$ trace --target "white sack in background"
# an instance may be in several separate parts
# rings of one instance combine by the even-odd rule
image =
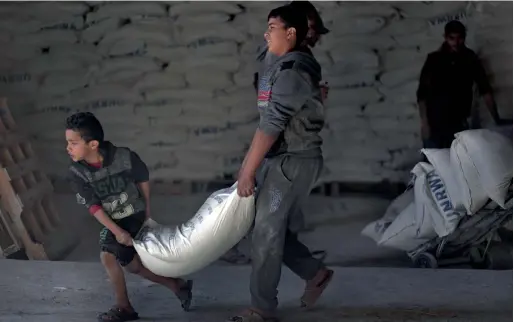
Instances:
[[[169,16],[173,16],[172,17],[184,15],[185,16],[190,15],[190,16],[207,13],[214,13],[237,14],[243,10],[238,6],[236,2],[221,2],[205,2],[200,6],[194,3],[178,3],[176,2],[171,5],[168,11]]]
[[[109,18],[129,18],[133,16],[163,17],[167,15],[164,5],[159,2],[122,2],[118,3],[112,3],[103,5],[97,8],[97,10],[88,14],[86,21],[88,23],[99,21]]]
[[[160,71],[155,72],[150,72],[145,74],[132,88],[140,92],[145,92],[149,90],[153,90],[169,88],[183,88],[187,85],[183,76],[183,75],[172,73],[168,73]]]
[[[417,99],[416,92],[418,88],[418,82],[419,81],[415,80],[408,83],[392,88],[384,87],[380,87],[379,90],[390,102],[395,103],[401,104],[416,103]]]
[[[223,89],[234,85],[232,81],[231,76],[227,73],[220,73],[215,70],[211,71],[208,69],[203,69],[201,74],[197,71],[190,72],[185,74],[185,78],[188,84],[193,88],[201,88],[207,90],[211,90]]]
[[[401,85],[403,85],[411,81],[417,81],[419,77],[421,70],[422,66],[413,66],[408,68],[400,69],[393,70],[386,72],[380,76],[380,82],[386,86],[386,87],[391,88]]]
[[[78,39],[77,33],[75,31],[67,30],[44,30],[42,31],[36,32],[23,35],[18,41],[24,44],[32,46],[45,47],[49,47],[56,44],[70,44],[77,43]]]
[[[460,221],[466,214],[464,208],[456,209],[453,204],[447,189],[443,181],[436,171],[434,167],[427,163],[421,162],[416,165],[412,171],[416,175],[415,188],[416,216],[416,221],[419,231],[417,236],[433,238],[432,231],[428,231],[422,227],[425,221],[430,221],[434,230],[438,236],[443,237],[449,235],[457,228]]]
[[[377,102],[381,99],[382,95],[374,88],[370,87],[360,87],[362,88],[344,89],[345,90],[334,89],[330,91],[327,101],[327,104],[331,106],[357,105],[361,105],[369,103],[373,103]]]
[[[74,90],[82,88],[89,84],[90,78],[87,70],[83,69],[83,70],[66,71],[51,73],[49,73],[43,77],[43,81],[39,90],[46,95],[65,95]]]
[[[121,20],[117,18],[106,18],[101,20],[88,23],[86,25],[80,34],[80,39],[88,43],[95,43],[104,37],[107,33],[113,32],[119,28],[121,24]]]
[[[513,153],[512,142],[504,136],[491,130],[484,129],[464,131],[456,134],[456,138],[452,144],[451,151],[452,166],[454,171],[458,174],[463,195],[463,200],[468,211],[471,215],[483,206],[489,197],[499,205],[504,207],[508,189],[512,181],[513,173],[512,164],[513,160],[512,157]]]
[[[421,151],[427,158],[429,162],[435,169],[437,173],[442,180],[445,186],[452,203],[455,209],[459,211],[465,210],[465,208],[461,198],[461,188],[457,180],[453,169],[452,168],[450,154],[450,149],[422,149]]]
[[[347,16],[338,18],[331,24],[327,24],[327,27],[333,32],[335,36],[350,35],[364,35],[374,33],[380,31],[386,24],[386,19],[382,17],[378,16],[354,16],[352,17]]]
[[[373,52],[365,48],[354,47],[352,48],[346,47],[333,48],[330,53],[335,65],[330,68],[334,73],[338,73],[342,74],[356,72],[362,72],[363,69],[377,69],[379,66],[379,59],[377,55]]]
[[[361,234],[372,239],[378,243],[382,237],[385,231],[398,216],[401,213],[414,201],[414,189],[409,189],[394,200],[392,202],[387,209],[383,217],[380,219],[369,224],[362,230]]]
[[[217,38],[232,41],[239,42],[243,42],[247,40],[246,35],[242,32],[234,28],[228,24],[217,25],[214,29],[210,24],[204,25],[200,24],[193,27],[193,26],[186,28],[181,28],[177,35],[177,39],[182,43],[187,44],[203,38]],[[198,7],[197,5],[194,6]]]
[[[174,23],[182,27],[191,27],[195,26],[199,24],[220,24],[227,23],[230,18],[229,14],[223,13],[200,13],[193,15],[182,15],[178,16]]]
[[[360,72],[356,73],[346,74],[331,74],[328,68],[328,72],[324,74],[323,80],[327,81],[331,89],[332,88],[344,88],[342,89],[370,86],[374,85],[376,81],[376,76],[380,72],[377,70],[364,70]]]
[[[57,60],[62,59],[72,59],[77,60],[86,64],[90,64],[97,63],[103,58],[97,51],[97,47],[91,44],[83,43],[77,44],[60,44],[52,45],[49,49],[49,54]]]
[[[416,206],[415,202],[411,202],[398,216],[385,231],[378,243],[379,246],[383,246],[405,251],[409,251],[413,250],[422,244],[430,240],[432,238],[423,238],[417,237],[420,229],[417,225],[416,220]],[[424,231],[430,231],[431,227],[430,220],[425,220],[421,229]]]
[[[207,57],[200,59],[187,59],[183,61],[170,62],[166,68],[166,72],[179,73],[184,73],[189,72],[193,70],[201,71],[207,69],[213,72],[235,72],[241,67],[241,62],[233,57],[229,56],[223,56],[219,57]]]

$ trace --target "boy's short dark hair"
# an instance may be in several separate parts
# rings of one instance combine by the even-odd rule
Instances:
[[[448,22],[445,26],[445,35],[456,34],[458,34],[462,36],[462,37],[466,37],[466,28],[461,22],[457,20],[455,20]]]
[[[87,143],[93,140],[95,140],[102,144],[104,137],[104,132],[101,124],[94,114],[90,112],[80,112],[69,116],[66,120],[66,129],[75,131],[80,133],[81,136]]]
[[[271,10],[268,16],[268,20],[271,18],[279,18],[283,21],[286,28],[295,28],[296,32],[296,46],[294,47],[299,47],[305,39],[307,35],[308,29],[308,21],[307,16],[304,11],[298,9],[293,6],[289,5],[285,5]]]

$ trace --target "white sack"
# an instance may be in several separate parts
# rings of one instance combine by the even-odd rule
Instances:
[[[484,205],[489,197],[499,205],[504,207],[508,189],[513,177],[512,162],[513,149],[512,144],[508,139],[500,134],[490,130],[485,129],[464,131],[456,134],[456,138],[452,144],[451,153],[452,168],[456,173],[461,187],[463,201],[469,214],[473,214]]]
[[[179,74],[169,73],[159,71],[155,72],[146,73],[132,88],[135,90],[142,92],[153,89],[178,88],[183,88],[187,85],[183,76]]]
[[[177,39],[186,44],[193,42],[196,40],[204,38],[217,38],[232,41],[239,42],[243,42],[247,40],[246,36],[243,32],[233,28],[231,25],[227,24],[218,25],[214,29],[210,24],[204,25],[200,24],[192,27],[185,28],[179,31],[177,35]],[[194,5],[198,7],[200,6]]]
[[[89,84],[90,80],[87,70],[77,70],[73,71],[66,71],[51,73],[47,74],[43,79],[41,86],[40,91],[46,95],[64,95],[74,90],[82,88]]]
[[[370,223],[362,230],[361,234],[372,239],[378,243],[382,237],[385,231],[398,216],[401,213],[414,201],[414,189],[410,189],[394,199],[387,209],[383,217],[380,219]]]
[[[416,214],[417,227],[421,230],[417,233],[419,237],[427,237],[425,233],[421,232],[424,222],[430,220],[434,229],[438,236],[443,237],[452,233],[457,227],[461,218],[466,215],[464,209],[456,209],[453,204],[445,184],[432,165],[424,162],[419,162],[412,171],[416,175],[415,188]],[[429,236],[432,233],[428,231]]]
[[[230,16],[225,13],[198,13],[200,14],[188,15],[184,15],[178,16],[176,20],[175,19],[175,24],[184,27],[193,27],[199,24],[221,24],[229,22]]]
[[[186,3],[174,2],[170,7],[168,11],[169,16],[176,17],[174,16],[189,15],[194,15],[206,13],[215,13],[236,14],[242,11],[241,7],[238,6],[236,2],[212,2],[203,2],[202,5],[198,5],[198,3]]]
[[[36,32],[24,35],[18,41],[23,44],[41,47],[48,47],[52,45],[59,44],[71,44],[76,43],[78,39],[76,31],[66,30],[44,30],[42,31]]]
[[[382,17],[376,16],[355,16],[351,17],[347,16],[334,20],[333,24],[328,24],[328,28],[337,36],[344,35],[362,35],[363,37],[367,34],[375,33],[381,30],[386,24],[386,19]]]
[[[91,22],[86,24],[80,35],[81,39],[89,43],[94,43],[98,41],[107,34],[116,30],[117,30],[121,23],[119,18],[106,18],[105,19]]]
[[[392,88],[401,85],[403,85],[408,82],[413,81],[417,81],[421,71],[422,66],[413,66],[408,68],[393,70],[386,72],[380,76],[380,82],[387,87]]]
[[[342,74],[356,72],[362,72],[363,69],[377,69],[379,66],[379,59],[377,54],[368,49],[364,48],[356,47],[343,47],[341,48],[335,48],[330,51],[330,54],[334,62],[334,66],[330,67],[332,72]]]
[[[330,106],[359,105],[377,102],[383,97],[375,88],[369,87],[362,87],[360,88],[347,89],[343,90],[335,89],[331,90],[328,97],[327,102]]]
[[[416,103],[417,99],[416,93],[418,88],[418,82],[419,81],[415,80],[410,82],[393,88],[389,88],[384,86],[377,89],[386,97],[388,101],[401,104]]]
[[[355,88],[360,87],[371,86],[375,83],[376,79],[376,75],[379,74],[379,70],[362,70],[361,72],[348,74],[337,74],[325,73],[323,74],[325,75],[323,79],[328,82],[330,88]]]
[[[211,71],[207,69],[204,69],[201,74],[197,71],[193,71],[185,74],[186,82],[193,88],[201,88],[206,90],[210,90],[223,89],[234,85],[230,75],[227,73],[221,73],[215,70]]]
[[[204,268],[224,254],[242,239],[247,233],[253,222],[255,214],[255,197],[242,198],[237,195],[237,183],[231,187],[214,192],[205,202],[192,219],[177,227],[166,227],[157,225],[153,223],[144,227],[136,237],[133,244],[142,261],[143,265],[156,274],[169,277],[176,277],[188,275]]]
[[[421,151],[427,158],[430,164],[433,166],[445,185],[447,191],[450,199],[455,209],[460,211],[465,210],[465,208],[461,198],[461,189],[459,183],[456,179],[456,177],[452,168],[450,154],[450,149],[422,149]]]
[[[165,6],[158,2],[121,2],[119,3],[113,3],[102,5],[94,12],[88,13],[86,21],[88,23],[98,21],[109,18],[129,18],[133,16],[151,16],[163,17],[167,15],[166,13]]]
[[[379,246],[383,246],[405,251],[411,251],[413,250],[422,244],[430,240],[430,238],[417,238],[418,229],[416,223],[416,204],[412,201],[399,215],[386,230],[378,243]],[[430,222],[426,221],[424,225],[429,226]]]

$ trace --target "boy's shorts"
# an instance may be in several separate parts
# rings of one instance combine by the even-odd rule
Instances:
[[[136,254],[135,248],[131,246],[126,246],[121,244],[117,241],[115,235],[111,231],[104,227],[100,233],[100,245],[101,251],[113,254],[121,266],[127,266],[134,258]],[[118,226],[126,231],[134,238],[143,225],[146,219],[146,213],[141,212],[122,219],[115,222]]]

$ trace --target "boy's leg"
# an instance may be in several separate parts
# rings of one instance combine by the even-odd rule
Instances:
[[[181,301],[182,308],[186,311],[190,309],[192,294],[192,281],[187,281],[180,279],[173,278],[160,276],[153,273],[145,267],[142,264],[139,257],[134,251],[133,258],[131,262],[125,267],[130,273],[136,274],[148,280],[166,287],[176,294],[177,298]]]
[[[299,198],[306,196],[310,190],[312,185],[317,178],[322,166],[322,158],[304,159],[285,156],[270,161],[269,169],[264,180],[259,188],[258,197],[256,203],[256,218],[252,241],[252,271],[250,287],[253,307],[264,314],[274,314],[278,304],[277,295],[277,287],[279,282],[288,227],[291,223],[289,221],[289,214],[296,209]],[[314,267],[300,268],[298,264],[297,271],[304,270],[314,270]],[[292,244],[289,248],[297,246]],[[301,265],[307,265],[305,261]]]
[[[128,321],[137,320],[139,317],[133,308],[128,297],[125,279],[123,270],[121,266],[122,262],[120,258],[122,259],[124,255],[126,246],[119,244],[113,234],[106,228],[103,228],[100,234],[101,261],[106,270],[115,292],[116,305],[108,311],[99,315],[98,318],[99,321]]]

